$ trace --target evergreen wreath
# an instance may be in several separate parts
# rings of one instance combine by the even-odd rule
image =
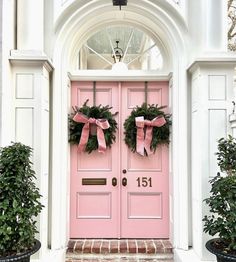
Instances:
[[[158,107],[158,105],[143,103],[142,106],[136,106],[132,111],[129,117],[125,120],[124,125],[124,132],[125,138],[124,138],[126,145],[130,148],[132,152],[136,152],[136,142],[137,130],[135,120],[136,117],[142,116],[147,120],[153,120],[154,118],[163,116],[165,118],[166,122],[163,126],[159,127],[153,127],[153,134],[150,148],[155,152],[159,144],[169,144],[170,126],[171,125],[170,114],[166,114],[161,110],[167,106],[164,106]],[[147,157],[147,153],[145,150],[145,154]]]
[[[107,129],[103,129],[106,145],[106,146],[110,148],[112,144],[116,141],[116,137],[115,134],[117,127],[117,123],[115,119],[113,118],[119,113],[117,112],[113,114],[110,111],[111,107],[107,105],[105,106],[100,105],[98,106],[88,106],[87,104],[89,100],[86,100],[82,107],[72,107],[73,111],[69,116],[69,142],[73,144],[79,144],[81,136],[84,123],[79,123],[73,120],[73,118],[77,113],[81,113],[88,117],[89,118],[102,119],[106,119],[109,123],[110,127]],[[85,148],[85,152],[91,153],[93,150],[97,150],[98,148],[98,144],[96,132],[94,133],[89,132],[89,136],[88,141]]]

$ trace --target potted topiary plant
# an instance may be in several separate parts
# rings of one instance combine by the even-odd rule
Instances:
[[[211,215],[205,216],[203,220],[205,222],[204,227],[204,232],[208,233],[212,236],[218,234],[219,238],[209,240],[206,244],[206,248],[212,253],[216,255],[218,262],[232,262],[236,261],[236,139],[231,136],[227,138],[221,138],[218,142],[218,152],[216,153],[219,167],[221,171],[225,173],[225,175],[221,177],[220,173],[210,181],[211,185],[210,197],[204,200],[210,208]]]
[[[39,214],[43,207],[39,200],[40,200],[39,190],[35,184],[35,172],[32,170],[30,158],[32,152],[31,148],[20,143],[13,143],[13,144],[0,150],[0,261],[2,262],[19,261],[26,262],[30,261],[30,256],[37,251],[38,251],[41,245],[39,241],[34,239],[37,232],[35,217]]]

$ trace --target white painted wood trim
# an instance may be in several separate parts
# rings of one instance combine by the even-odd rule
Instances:
[[[124,81],[169,81],[172,75],[171,73],[167,73],[158,75],[158,72],[156,71],[133,70],[129,70],[124,72],[115,72],[111,70],[79,70],[77,71],[69,72],[68,75],[71,81]]]
[[[42,64],[50,73],[54,68],[54,67],[51,60],[43,53],[39,51],[25,51],[15,50],[11,50],[9,58],[9,61],[14,65],[20,65],[24,66],[26,62],[27,64],[31,63],[33,65],[37,65]]]
[[[195,60],[191,62],[187,68],[187,70],[191,72],[192,73],[194,72],[197,66],[208,65],[213,65],[216,63],[221,66],[224,64],[224,65],[228,65],[227,64],[232,66],[232,64],[235,64],[236,67],[236,55],[231,53],[230,54],[230,55],[215,57],[210,57],[208,56],[204,57],[200,57],[193,59]]]

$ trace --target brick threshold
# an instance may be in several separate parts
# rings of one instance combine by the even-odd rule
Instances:
[[[115,255],[124,254],[129,255],[127,254],[133,255],[137,254],[138,255],[150,255],[150,256],[158,254],[160,257],[164,255],[168,255],[172,256],[173,250],[172,245],[168,239],[71,239],[68,244],[67,253],[67,257],[72,257],[79,254],[82,255]]]

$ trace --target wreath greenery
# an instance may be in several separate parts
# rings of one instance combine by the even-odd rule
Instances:
[[[126,145],[130,148],[132,152],[136,152],[136,140],[137,130],[135,120],[135,118],[140,116],[144,116],[144,119],[149,120],[153,120],[155,117],[162,116],[166,119],[166,124],[160,127],[153,127],[153,135],[151,143],[151,149],[155,152],[159,144],[168,144],[169,142],[170,128],[171,122],[170,118],[171,116],[170,114],[166,114],[161,110],[167,106],[164,106],[158,107],[158,105],[143,103],[142,106],[136,106],[132,111],[129,117],[125,120],[124,125],[124,129],[125,141]],[[147,157],[147,154],[145,150],[145,154]]]
[[[113,108],[112,107],[99,105],[100,106],[91,106],[91,107],[87,105],[88,101],[87,99],[86,101],[82,107],[72,107],[73,111],[69,116],[69,142],[73,144],[79,144],[84,124],[83,123],[79,123],[74,121],[73,118],[76,114],[77,113],[81,113],[85,115],[89,118],[102,119],[106,119],[109,123],[110,127],[107,129],[103,130],[106,143],[106,146],[110,148],[113,143],[115,142],[116,138],[115,134],[117,127],[117,123],[115,119],[113,117],[119,113],[117,112],[113,114],[109,110]],[[89,134],[89,138],[85,148],[85,152],[91,153],[93,150],[97,150],[98,148],[98,144],[96,132],[94,134],[90,132]]]

